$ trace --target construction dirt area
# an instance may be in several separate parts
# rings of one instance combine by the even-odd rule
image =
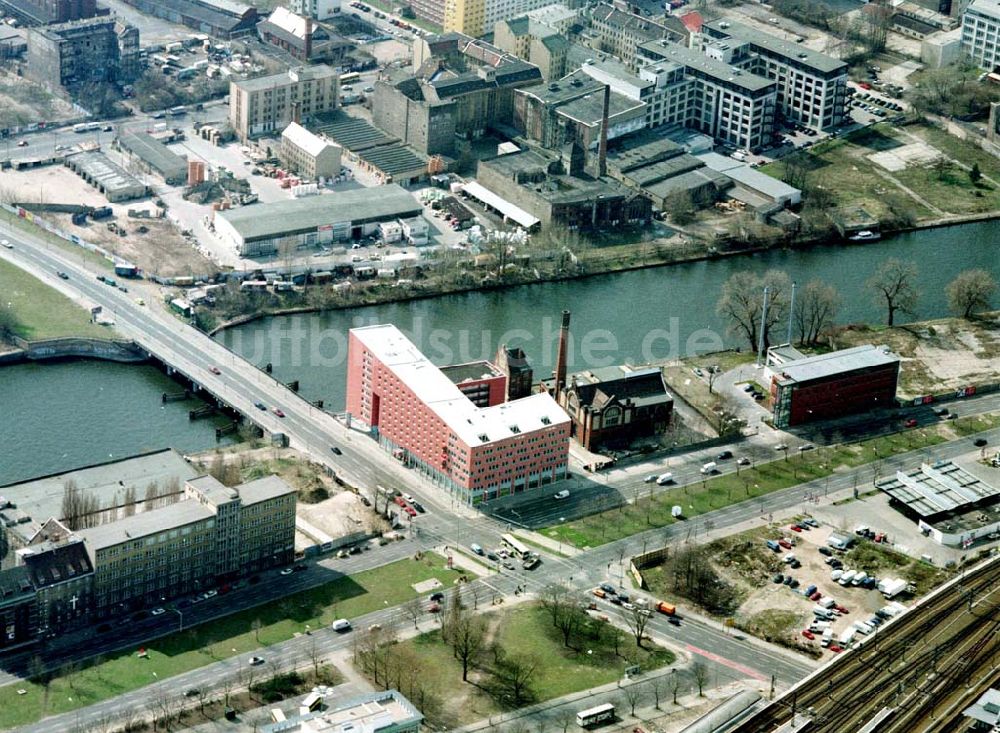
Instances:
[[[197,251],[194,243],[183,235],[168,218],[153,218],[158,210],[152,198],[109,204],[103,195],[66,167],[59,164],[20,171],[5,171],[0,174],[0,189],[5,199],[27,204],[71,204],[97,207],[110,206],[114,213],[113,217],[96,221],[87,220],[84,225],[73,225],[69,213],[40,212],[39,216],[68,233],[75,234],[85,241],[98,245],[141,268],[145,273],[165,277],[185,275],[204,276],[217,271],[212,262]],[[128,217],[128,210],[151,212],[151,218]]]
[[[902,359],[898,398],[908,400],[922,395],[945,392],[976,384],[993,383],[997,381],[997,364],[1000,359],[1000,313],[993,312],[976,320],[946,319],[926,321],[890,328],[850,327],[839,331],[833,338],[835,348],[846,348],[867,343],[887,344]]]
[[[830,562],[835,558],[841,561],[844,570],[851,569],[879,578],[900,578],[915,585],[917,596],[924,593],[947,578],[946,571],[857,536],[851,531],[824,525],[809,529],[801,522],[802,531],[791,531],[790,525],[763,527],[689,548],[679,548],[672,561],[658,567],[645,570],[643,574],[652,591],[678,606],[682,615],[685,606],[712,615],[730,617],[737,628],[766,640],[818,657],[834,653],[821,646],[818,633],[813,640],[801,634],[814,620],[813,609],[817,602],[803,594],[811,586],[820,593],[819,600],[832,599],[847,612],[835,613],[830,623],[834,640],[857,621],[865,621],[889,602],[878,590],[849,585],[843,586],[833,579]],[[684,584],[677,579],[679,571],[686,577],[690,562],[696,573],[714,576],[717,586],[726,590],[710,602],[728,606],[722,614],[719,608],[706,608],[678,591]],[[827,546],[827,540],[834,530],[853,536],[856,544],[845,552],[836,551]],[[780,546],[776,553],[767,546],[767,540],[782,540],[791,547]],[[904,594],[896,599],[908,605],[914,596]],[[784,581],[789,577],[794,579],[794,585]],[[793,558],[800,567],[792,567]],[[683,550],[693,553],[690,558]]]
[[[71,103],[51,93],[40,85],[20,77],[4,74],[0,76],[0,127],[14,127],[43,122],[49,124],[82,116],[83,112],[75,109]]]

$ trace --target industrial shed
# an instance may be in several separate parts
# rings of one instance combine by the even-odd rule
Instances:
[[[171,151],[163,144],[146,133],[140,132],[124,132],[117,140],[118,147],[129,155],[139,159],[143,167],[161,176],[167,184],[176,185],[184,182],[187,175],[187,160]]]

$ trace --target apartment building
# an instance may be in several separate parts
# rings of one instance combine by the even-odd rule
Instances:
[[[606,3],[598,3],[589,12],[590,28],[593,44],[596,49],[613,55],[632,68],[636,68],[636,48],[644,43],[665,39],[677,43],[684,42],[686,38],[685,34],[675,29],[668,28],[664,23],[625,11]]]
[[[731,20],[717,20],[702,24],[701,44],[705,54],[728,65],[773,81],[777,84],[778,116],[817,130],[822,130],[840,125],[847,119],[846,112],[848,66],[845,62]]]
[[[663,122],[682,122],[685,127],[696,129],[718,139],[749,150],[757,150],[769,143],[773,135],[778,91],[776,82],[742,70],[698,51],[664,41],[654,41],[637,47],[637,62],[645,65],[642,73],[646,79],[655,78],[658,90],[651,119]]]
[[[8,10],[17,16],[34,24],[60,23],[92,17],[99,13],[96,0],[3,0],[0,5],[3,10]]]
[[[81,84],[106,82],[123,85],[132,83],[141,73],[139,61],[139,33],[136,27],[110,17],[96,17],[28,29],[26,76],[52,88],[77,87]]]
[[[282,133],[279,159],[285,168],[299,175],[314,181],[320,178],[330,178],[339,175],[341,168],[342,148],[310,132],[295,122],[291,122]]]
[[[341,11],[341,0],[290,0],[289,5],[289,10],[293,13],[300,15],[307,16],[319,20],[327,20]]]
[[[95,618],[102,618],[159,603],[164,599],[199,591],[266,568],[290,562],[294,554],[295,490],[276,477],[267,477],[232,488],[226,487],[211,477],[205,476],[184,482],[184,499],[163,507],[142,512],[118,521],[78,531],[94,569],[92,612]]]
[[[518,17],[498,22],[494,27],[494,42],[497,47],[538,67],[544,79],[558,79],[566,74],[568,53],[571,45],[561,31],[531,19],[527,14]]]
[[[566,477],[570,426],[569,418],[548,394],[539,394],[487,407],[477,407],[442,370],[431,363],[393,324],[352,329],[349,333],[348,352],[347,412],[370,428],[381,444],[403,462],[419,470],[463,502],[474,504],[522,491],[538,489]]]
[[[275,133],[285,128],[292,121],[301,122],[316,114],[338,108],[339,78],[335,69],[325,65],[315,65],[307,67],[292,69],[284,73],[251,79],[230,82],[229,121],[238,137],[243,140]]]
[[[445,0],[444,5],[443,28],[445,32],[458,32],[475,37],[491,31],[497,23],[505,19],[516,17],[551,4],[551,0]]]
[[[1000,32],[1000,0],[972,0],[962,18],[962,49],[972,62],[985,71],[993,72],[1000,64],[1000,44],[997,39]]]

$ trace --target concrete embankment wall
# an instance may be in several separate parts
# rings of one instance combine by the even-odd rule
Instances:
[[[15,337],[17,350],[0,354],[0,365],[65,358],[91,358],[126,363],[139,363],[147,360],[148,356],[131,341],[110,340],[89,338],[62,338],[31,342]]]

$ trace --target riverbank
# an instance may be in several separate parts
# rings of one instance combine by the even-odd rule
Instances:
[[[521,286],[582,280],[620,273],[752,255],[779,249],[802,250],[823,246],[864,246],[857,243],[848,243],[838,236],[827,236],[793,240],[784,239],[723,249],[701,242],[683,240],[688,251],[679,253],[668,243],[657,243],[652,253],[648,242],[590,251],[609,253],[599,258],[578,256],[575,271],[542,275],[535,270],[536,275],[529,277],[508,274],[503,281],[472,283],[436,283],[437,288],[417,282],[403,288],[390,284],[373,284],[352,298],[352,292],[339,293],[339,302],[273,308],[268,307],[228,319],[207,329],[208,335],[214,336],[228,329],[270,317],[344,310],[354,308],[409,302],[465,293],[502,291]],[[962,225],[1000,220],[1000,210],[989,212],[939,217],[884,231],[884,238],[920,231],[951,228]],[[620,249],[638,249],[632,258],[613,259]],[[588,260],[603,260],[604,268],[597,270],[585,270]],[[696,247],[699,252],[689,252]]]

